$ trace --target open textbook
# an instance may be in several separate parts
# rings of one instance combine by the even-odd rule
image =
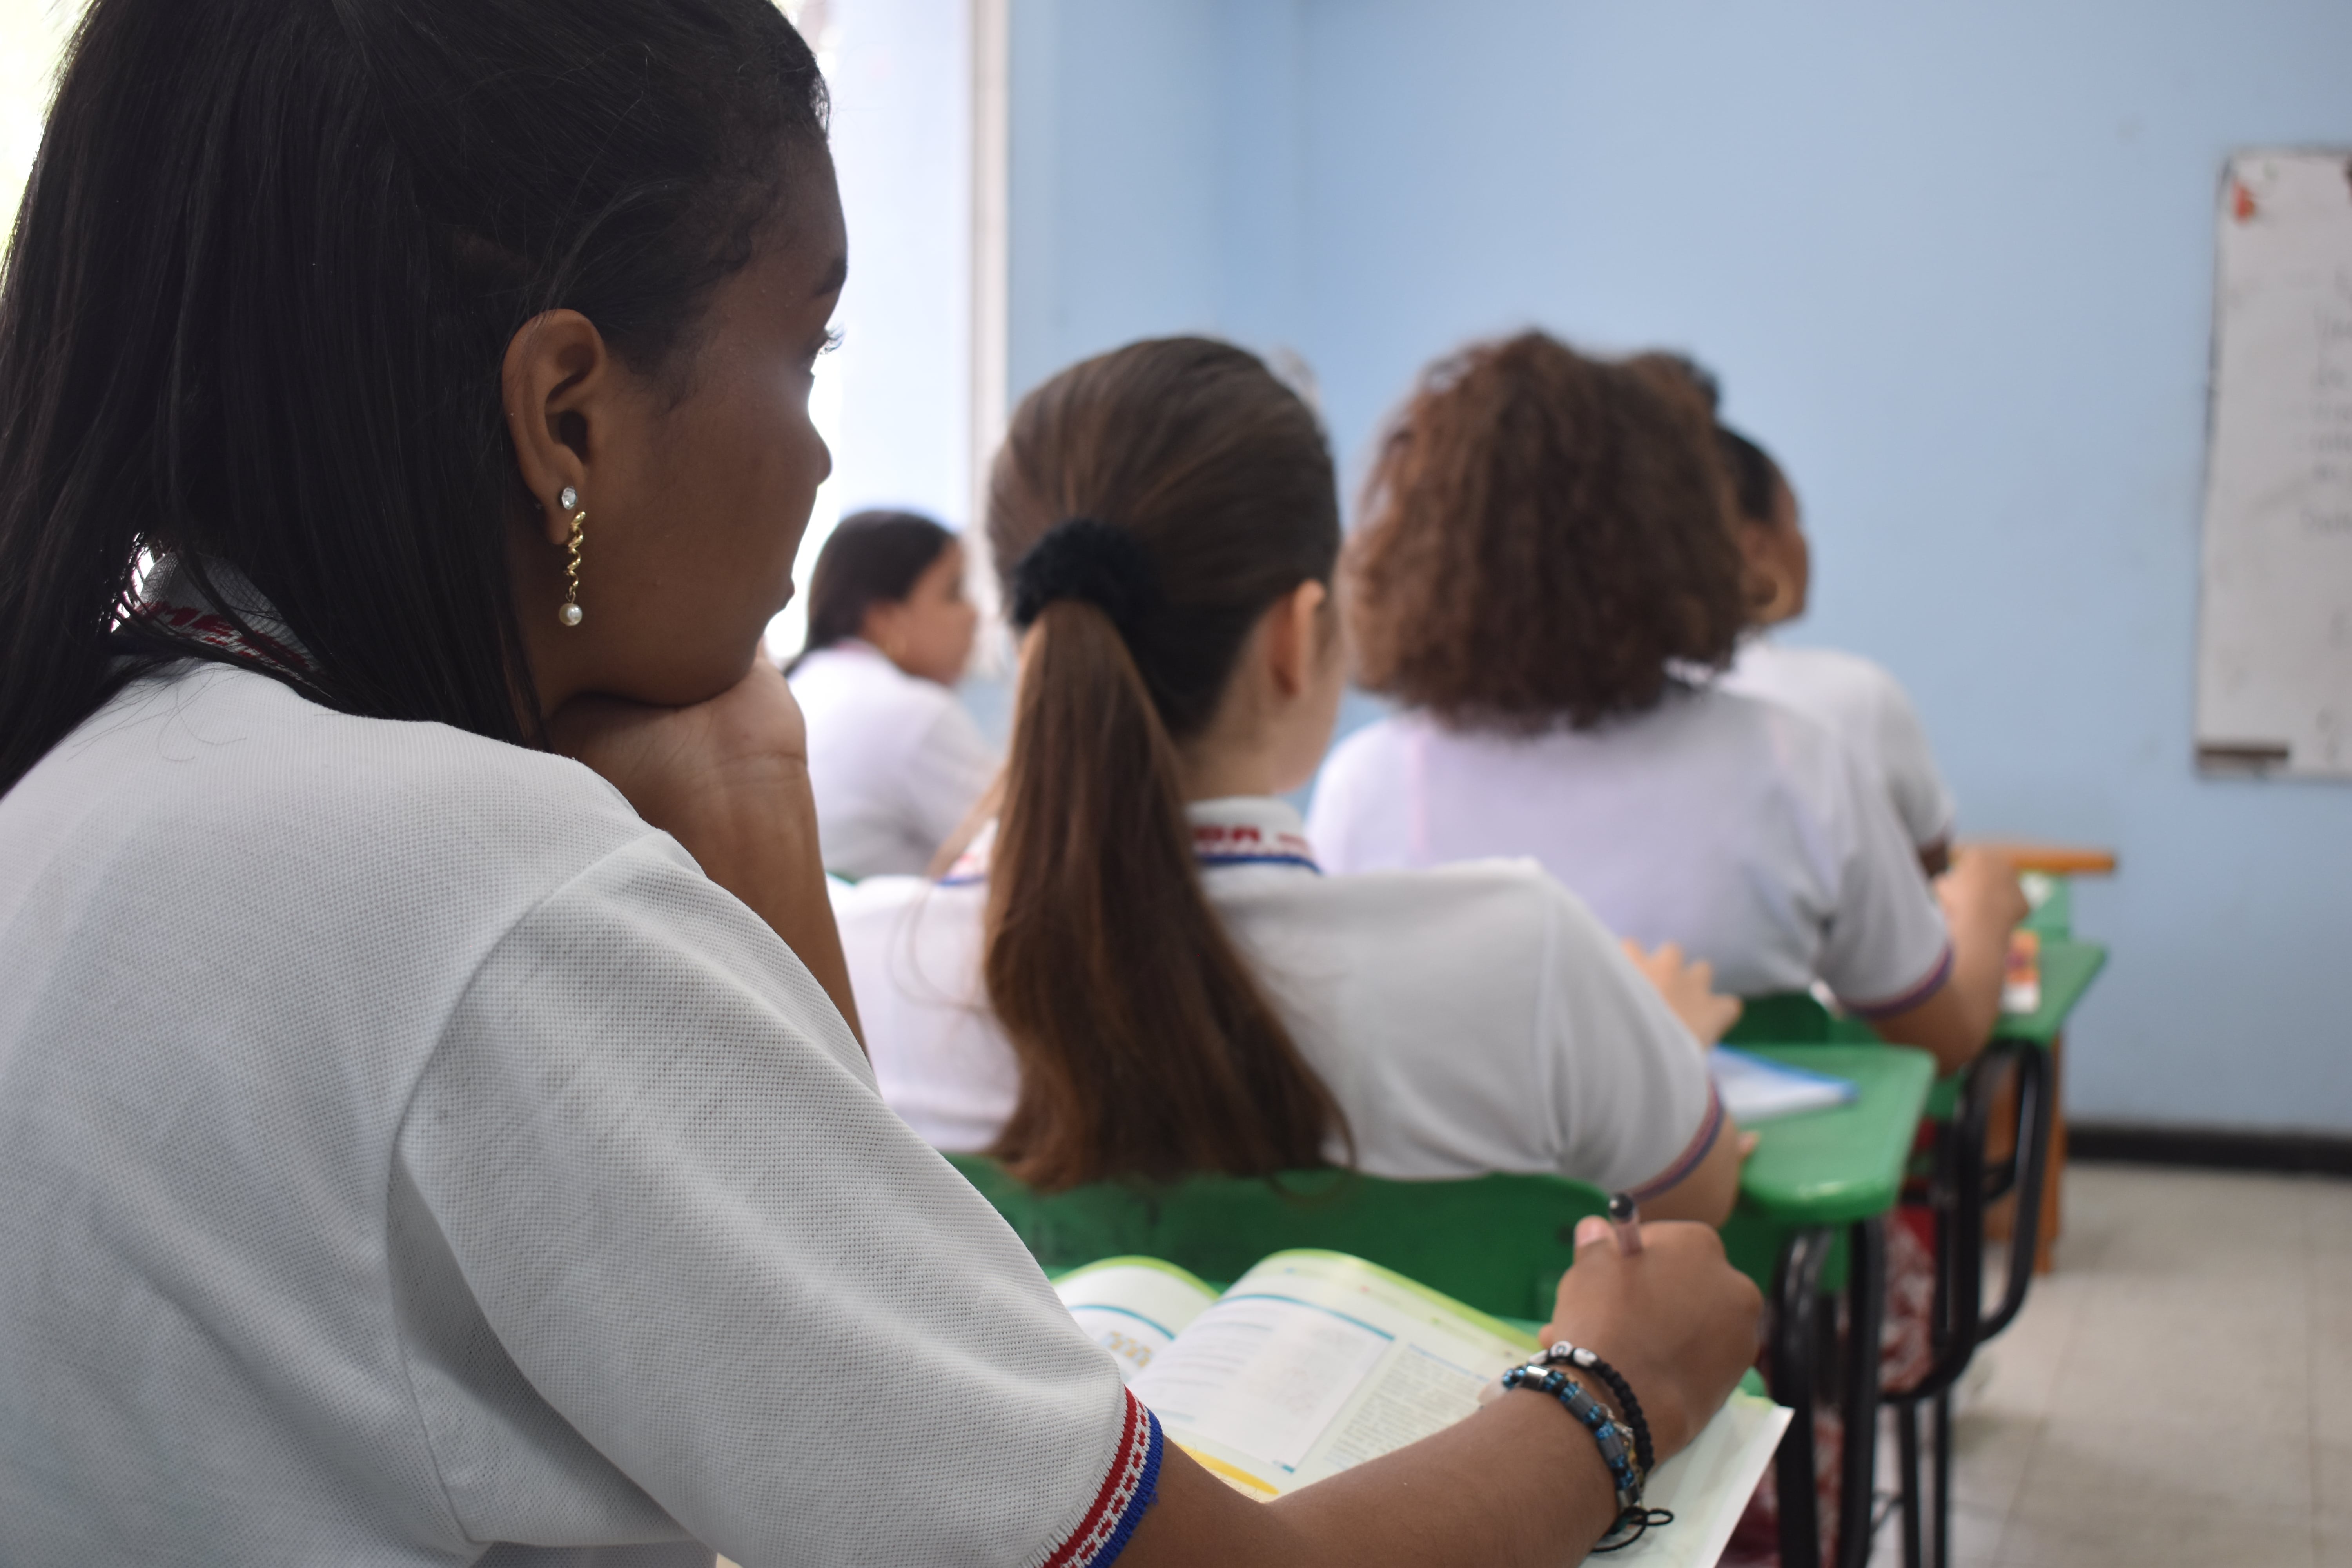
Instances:
[[[1119,1359],[1131,1390],[1159,1418],[1168,1437],[1238,1489],[1266,1500],[1429,1436],[1474,1412],[1482,1387],[1539,1348],[1532,1336],[1378,1266],[1337,1253],[1297,1249],[1268,1256],[1222,1295],[1181,1268],[1148,1258],[1108,1258],[1063,1275],[1055,1286],[1076,1320]],[[1607,1561],[1669,1568],[1708,1568],[1717,1562],[1790,1416],[1768,1399],[1739,1392],[1689,1447],[1659,1468],[1645,1488],[1649,1506],[1674,1510],[1675,1523],[1649,1532]]]

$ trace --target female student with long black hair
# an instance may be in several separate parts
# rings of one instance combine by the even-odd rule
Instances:
[[[1724,1131],[1699,1044],[1581,904],[1528,862],[1358,877],[1321,876],[1295,810],[1276,797],[1309,777],[1330,736],[1347,661],[1329,590],[1341,541],[1330,458],[1314,415],[1255,357],[1221,342],[1177,339],[1136,343],[1065,371],[1023,402],[992,472],[987,524],[1024,651],[1001,816],[940,886],[903,878],[866,883],[839,901],[844,938],[883,1094],[915,1128],[950,1151],[993,1151],[1024,1179],[1050,1188],[1116,1175],[1265,1172],[1340,1160],[1389,1177],[1543,1170],[1637,1191],[1654,1212],[1720,1221],[1737,1189],[1737,1141]]]
[[[1531,1563],[1577,1556],[1616,1513],[1597,1445],[1553,1400],[1508,1397],[1437,1437],[1263,1508],[1171,1449],[989,1207],[882,1105],[857,1043],[817,855],[800,721],[782,679],[755,655],[828,462],[805,404],[846,259],[813,58],[768,0],[94,0],[69,58],[0,284],[0,1562],[353,1563]],[[1594,1243],[1561,1284],[1559,1326],[1619,1363],[1668,1452],[1716,1408],[1751,1344],[1756,1299],[1698,1227],[1658,1225],[1639,1258]]]
[[[845,879],[924,870],[992,783],[1000,763],[953,692],[972,650],[978,613],[964,593],[965,553],[956,535],[928,517],[908,511],[871,510],[845,517],[827,539],[812,573],[806,646],[785,671],[808,729],[810,769],[825,866]]]
[[[1408,709],[1349,737],[1319,775],[1311,833],[1332,864],[1352,868],[1424,866],[1495,854],[1533,855],[1629,938],[1679,942],[1740,995],[1801,990],[1820,980],[1890,1040],[1927,1048],[1953,1070],[1981,1050],[1997,1016],[2008,933],[2025,910],[2013,872],[1993,857],[1966,853],[1932,891],[1883,789],[1828,730],[1790,709],[1728,690],[1712,678],[1731,659],[1750,606],[1710,408],[1685,364],[1660,355],[1619,363],[1592,359],[1538,332],[1466,349],[1431,368],[1381,444],[1351,554],[1350,608],[1364,682]]]

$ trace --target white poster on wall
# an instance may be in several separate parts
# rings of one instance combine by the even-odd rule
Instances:
[[[2352,152],[2245,152],[2231,158],[2221,187],[2211,413],[2204,521],[2196,740],[2199,764],[2207,770],[2352,778]]]

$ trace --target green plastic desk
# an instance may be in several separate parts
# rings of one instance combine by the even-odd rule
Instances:
[[[1793,993],[1749,999],[1742,1016],[1726,1037],[1726,1043],[1762,1052],[1788,1044],[1818,1051],[1832,1045],[1843,1048],[1880,1049],[1868,1025],[1858,1018],[1832,1015],[1808,994]],[[1995,1038],[2024,1040],[2046,1047],[2055,1039],[2106,962],[2107,951],[2102,944],[2044,932],[2040,950],[2042,1005],[2031,1014],[2003,1014],[1994,1031]],[[1953,1112],[1959,1079],[1958,1074],[1935,1082],[1923,1110],[1928,1121],[1948,1121]],[[2063,880],[2036,913],[2040,916],[2056,908],[2058,920],[2067,918]],[[1841,1068],[1822,1069],[1851,1077]]]
[[[2054,1039],[2106,962],[2107,951],[2102,944],[2064,937],[2044,937],[2040,947],[2041,1006],[2029,1015],[2004,1014],[1995,1029],[1996,1038],[2028,1040],[2045,1047]]]
[[[1804,1044],[1784,1046],[1742,1045],[1741,1051],[1852,1080],[1858,1092],[1853,1103],[1762,1123],[1751,1129],[1760,1139],[1739,1175],[1739,1205],[1723,1226],[1723,1247],[1733,1266],[1768,1292],[1791,1231],[1840,1227],[1893,1211],[1936,1071],[1935,1058],[1902,1046]],[[1842,1237],[1822,1273],[1822,1288],[1835,1291],[1845,1284],[1845,1245]]]
[[[1815,1508],[1812,1413],[1817,1391],[1839,1385],[1843,1417],[1853,1431],[1873,1431],[1878,1406],[1877,1342],[1884,1300],[1883,1221],[1897,1204],[1919,1117],[1933,1079],[1933,1059],[1924,1052],[1874,1043],[1745,1046],[1759,1057],[1847,1078],[1859,1090],[1852,1103],[1761,1123],[1758,1148],[1743,1168],[1740,1201],[1722,1234],[1732,1262],[1758,1281],[1773,1307],[1773,1393],[1797,1413],[1778,1458],[1776,1484],[1781,1505],[1781,1562],[1819,1562],[1822,1533]],[[1858,1565],[1868,1552],[1870,1500],[1874,1492],[1874,1443],[1853,1443],[1843,1453],[1839,1563]],[[1822,1299],[1843,1291],[1854,1331],[1847,1335],[1843,1375],[1830,1384],[1820,1363]]]
[[[1880,1045],[1821,1044],[1742,1047],[1753,1055],[1849,1079],[1856,1084],[1859,1095],[1851,1104],[1760,1123],[1755,1130],[1761,1141],[1742,1172],[1741,1201],[1766,1218],[1788,1226],[1832,1226],[1887,1213],[1895,1205],[1923,1106],[1935,1077],[1933,1058],[1924,1051]]]

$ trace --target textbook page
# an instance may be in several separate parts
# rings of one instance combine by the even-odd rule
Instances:
[[[1528,1335],[1380,1267],[1336,1253],[1298,1249],[1263,1259],[1178,1335],[1131,1384],[1136,1395],[1157,1415],[1170,1438],[1235,1487],[1261,1499],[1276,1496],[1441,1430],[1475,1409],[1482,1386],[1539,1348]]]
[[[1763,1396],[1738,1390],[1689,1446],[1657,1468],[1643,1489],[1645,1505],[1675,1513],[1674,1523],[1649,1530],[1632,1544],[1596,1561],[1655,1568],[1715,1568],[1753,1493],[1771,1461],[1792,1413]]]
[[[1079,1325],[1119,1361],[1123,1380],[1130,1384],[1190,1324],[1217,1300],[1216,1292],[1188,1270],[1155,1258],[1119,1257],[1097,1261],[1060,1276],[1055,1282],[1056,1291]]]

